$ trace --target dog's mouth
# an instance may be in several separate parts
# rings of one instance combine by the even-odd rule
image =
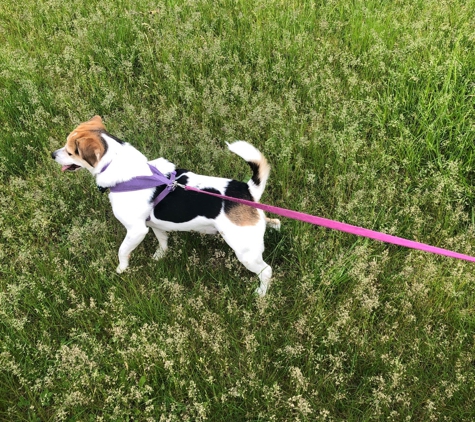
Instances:
[[[63,165],[61,169],[63,172],[68,171],[75,171],[83,167],[73,164],[70,165]]]

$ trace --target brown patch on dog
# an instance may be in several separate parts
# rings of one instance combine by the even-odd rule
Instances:
[[[241,204],[237,204],[227,211],[226,210],[226,214],[230,220],[235,224],[239,226],[251,226],[255,225],[259,221],[260,217],[257,209]]]
[[[106,152],[106,145],[100,136],[101,132],[105,132],[105,127],[100,116],[95,116],[90,120],[80,124],[75,130],[71,132],[67,139],[66,148],[66,152],[83,160],[91,166],[94,167]]]

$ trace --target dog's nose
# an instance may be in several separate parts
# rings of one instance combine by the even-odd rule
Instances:
[[[51,155],[52,159],[55,159],[56,157],[56,151],[52,152]]]

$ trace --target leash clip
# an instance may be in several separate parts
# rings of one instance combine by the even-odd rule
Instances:
[[[179,187],[185,189],[185,185],[179,183],[175,180],[171,186],[171,189],[174,190],[175,190],[176,187]]]

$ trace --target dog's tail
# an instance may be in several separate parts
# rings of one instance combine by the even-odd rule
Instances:
[[[259,150],[250,144],[244,141],[238,141],[231,144],[227,144],[230,151],[233,152],[242,158],[248,163],[252,170],[253,174],[251,178],[248,182],[249,189],[254,201],[258,202],[263,193],[270,171],[270,166],[265,158]]]

